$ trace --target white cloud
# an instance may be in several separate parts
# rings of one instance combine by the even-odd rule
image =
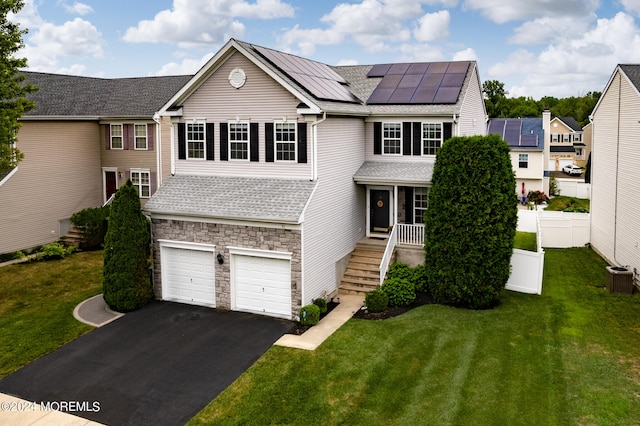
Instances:
[[[93,12],[93,8],[89,5],[83,3],[77,2],[76,2],[71,5],[69,5],[65,3],[64,6],[65,10],[69,13],[75,14],[83,16],[85,15]]]
[[[283,50],[289,50],[289,46],[297,46],[297,51],[302,55],[309,56],[314,54],[317,45],[333,45],[341,43],[345,37],[342,34],[331,29],[327,30],[317,29],[301,29],[298,24],[278,37],[278,42],[284,47]]]
[[[564,0],[560,1],[538,0],[465,0],[463,5],[464,9],[478,10],[486,17],[497,23],[504,23],[516,20],[526,20],[547,17],[571,16],[575,17],[588,15],[593,13],[599,7],[599,0]]]
[[[345,59],[338,61],[339,62],[335,65],[342,66],[349,66],[358,65],[358,61],[354,59]]]
[[[83,56],[87,55],[95,57],[103,56],[101,33],[89,22],[80,18],[76,18],[72,21],[68,21],[61,25],[55,25],[51,23],[45,23],[39,27],[35,33],[30,37],[29,42],[33,43],[34,47],[44,54],[55,56]]]
[[[581,95],[589,91],[601,91],[618,63],[640,63],[640,30],[630,15],[621,12],[610,19],[599,19],[594,26],[585,32],[549,45],[542,51],[536,54],[524,49],[517,50],[505,61],[490,68],[488,73],[489,79],[497,79],[504,82],[520,80],[507,88],[512,96],[531,96],[537,99],[546,95],[560,97]]]
[[[593,23],[593,18],[590,16],[585,18],[571,17],[545,17],[526,22],[516,29],[514,34],[509,40],[510,43],[524,45],[548,43],[567,38],[567,34],[578,34],[583,33],[588,30],[589,25]]]
[[[126,42],[147,42],[154,43],[158,42],[175,43],[182,47],[191,47],[221,43],[232,37],[238,38],[243,36],[245,31],[245,25],[236,18],[259,19],[270,19],[294,16],[294,10],[291,6],[278,0],[257,0],[254,4],[245,1],[221,0],[213,2],[209,0],[174,0],[172,9],[162,11],[156,14],[153,20],[141,20],[137,26],[128,28],[123,38]]]
[[[454,61],[478,61],[478,56],[474,49],[470,48],[465,49],[454,53],[452,59]]]
[[[621,0],[621,3],[625,9],[626,10],[637,15],[640,15],[640,0]]]
[[[443,53],[438,49],[428,44],[416,43],[410,43],[406,44],[402,44],[400,47],[401,56],[398,60],[398,62],[429,62],[446,60]]]
[[[184,58],[181,63],[175,62],[171,62],[164,65],[157,72],[150,74],[154,76],[175,75],[185,75],[194,74],[213,57],[213,53],[209,53],[199,59]]]
[[[414,36],[416,40],[426,42],[440,40],[445,40],[449,37],[450,13],[446,10],[426,14],[418,21],[418,26],[414,31]]]

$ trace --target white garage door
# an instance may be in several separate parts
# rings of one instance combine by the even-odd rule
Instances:
[[[235,290],[235,309],[290,319],[291,315],[291,274],[290,261],[286,259],[241,255],[234,255],[233,270]]]
[[[162,278],[163,288],[163,299],[192,304],[215,307],[215,275],[214,252],[171,247],[162,247],[163,274]]]

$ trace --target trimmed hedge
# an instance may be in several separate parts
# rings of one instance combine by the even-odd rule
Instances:
[[[437,303],[468,307],[478,309],[494,306],[510,275],[510,265],[517,220],[517,204],[516,183],[508,144],[497,135],[454,137],[445,142],[437,154],[429,197],[429,208],[425,214],[425,259],[427,283],[430,292]]]
[[[328,309],[327,303],[326,299],[322,298],[317,298],[312,301],[312,303],[319,307],[320,313],[322,315],[326,313]]]
[[[84,209],[72,215],[70,220],[73,225],[83,230],[84,240],[79,247],[84,250],[88,250],[99,249],[103,247],[105,238],[108,228],[108,218],[110,210],[110,206],[102,206],[104,207],[88,208]]]
[[[368,311],[375,313],[376,312],[381,312],[387,309],[388,307],[389,298],[385,292],[379,289],[366,293],[365,298],[365,305]]]
[[[389,304],[393,306],[405,306],[410,304],[416,299],[415,286],[409,279],[395,278],[385,279],[380,289],[387,294],[388,298]]]

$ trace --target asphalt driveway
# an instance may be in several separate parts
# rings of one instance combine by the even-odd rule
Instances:
[[[274,342],[291,328],[292,322],[268,317],[237,312],[230,312],[169,302],[153,302],[148,306],[92,331],[0,380],[0,392],[13,395],[28,401],[49,403],[52,408],[62,407],[71,401],[71,414],[109,425],[183,425],[257,360]]]

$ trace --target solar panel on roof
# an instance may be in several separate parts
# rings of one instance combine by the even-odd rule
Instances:
[[[347,81],[327,65],[314,61],[281,52],[276,51],[258,46],[254,46],[254,49],[262,56],[299,84],[315,97],[319,99],[352,102],[360,102],[344,85]]]
[[[413,63],[387,64],[375,66],[369,71],[368,76],[383,77],[366,102],[370,104],[452,104],[457,102],[469,68],[469,62],[438,62],[436,63]]]
[[[537,136],[535,135],[522,135],[521,138],[520,145],[522,146],[531,147],[535,147],[538,145]]]
[[[489,124],[488,133],[493,134],[498,134],[502,137],[504,133],[505,121],[506,120],[498,119],[492,119]]]
[[[511,145],[516,145],[516,146],[520,144],[521,128],[521,122],[518,120],[510,120],[506,122],[504,133],[504,139]]]

